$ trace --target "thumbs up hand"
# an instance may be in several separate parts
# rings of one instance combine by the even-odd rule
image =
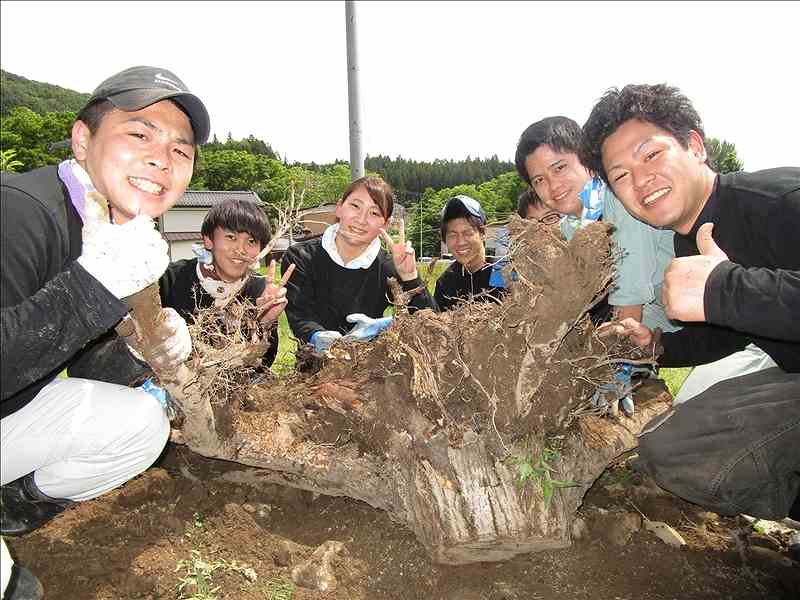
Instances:
[[[706,320],[704,308],[704,295],[706,282],[713,269],[720,263],[728,260],[727,255],[717,245],[712,236],[713,223],[705,223],[698,230],[696,239],[700,255],[673,259],[664,274],[664,282],[662,292],[662,299],[668,318],[689,322]]]

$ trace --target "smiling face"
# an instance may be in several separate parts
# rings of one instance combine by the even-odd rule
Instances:
[[[543,204],[534,204],[532,203],[528,205],[527,210],[526,219],[534,220],[547,225],[551,225],[557,223],[561,220],[561,214],[551,209]]]
[[[551,209],[563,214],[580,216],[582,209],[581,201],[579,195],[585,185],[591,178],[589,171],[581,164],[576,153],[572,152],[557,152],[547,144],[542,144],[526,158],[525,165],[533,188],[541,200]]]
[[[614,193],[633,216],[655,227],[668,228],[684,235],[690,231],[712,190],[715,174],[706,164],[706,151],[701,136],[695,131],[690,131],[687,149],[683,147],[671,134],[651,123],[632,118],[623,124],[603,142],[601,150],[603,164]]]
[[[446,226],[445,242],[454,259],[471,272],[475,272],[485,264],[485,257],[484,236],[467,218],[459,217],[447,221]]]
[[[216,227],[213,232],[213,237],[203,236],[204,247],[210,251],[213,257],[214,272],[222,281],[231,282],[241,279],[246,273],[249,267],[255,260],[261,249],[260,242],[247,232],[234,232],[222,227]]]
[[[164,100],[138,111],[127,112],[114,109],[105,115],[93,134],[83,121],[75,121],[72,132],[72,146],[76,159],[88,173],[95,187],[109,202],[114,222],[120,224],[126,222],[141,213],[155,218],[171,208],[184,192],[192,177],[194,153],[192,128],[188,118],[172,101]]]
[[[373,200],[364,185],[359,185],[345,198],[337,204],[335,214],[339,221],[339,229],[337,235],[337,245],[343,243],[352,250],[360,250],[356,255],[365,249],[380,234],[380,228],[385,228],[389,220],[384,217],[379,206]]]

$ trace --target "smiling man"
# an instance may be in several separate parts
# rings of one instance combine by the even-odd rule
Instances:
[[[582,160],[609,183],[629,213],[652,226],[674,231],[675,258],[666,270],[663,295],[667,316],[693,323],[680,331],[663,335],[630,318],[608,329],[630,337],[638,346],[658,352],[661,366],[694,366],[716,361],[715,370],[695,396],[647,425],[640,436],[640,465],[663,487],[682,497],[725,515],[744,513],[764,518],[800,517],[800,340],[800,244],[796,235],[800,225],[800,169],[787,167],[756,172],[719,175],[709,166],[701,120],[688,98],[668,85],[632,85],[608,91],[593,109],[584,129]]]
[[[179,199],[191,179],[196,146],[209,137],[209,119],[206,109],[177,76],[167,70],[144,66],[130,68],[107,79],[97,88],[71,128],[74,159],[23,174],[2,174],[2,271],[0,275],[2,391],[0,395],[0,476],[2,484],[1,535],[21,535],[33,530],[75,502],[88,500],[111,490],[146,469],[159,455],[169,434],[169,422],[159,402],[144,390],[121,385],[119,364],[136,362],[123,343],[118,345],[109,369],[84,360],[84,377],[57,378],[66,367],[70,373],[96,341],[129,313],[124,299],[157,280],[168,264],[167,247],[152,222]],[[188,356],[192,345],[185,323],[175,312],[165,308],[161,342],[151,353],[151,362],[162,368],[173,368]]]
[[[465,300],[474,298],[478,300],[498,302],[505,292],[504,286],[499,277],[496,283],[492,281],[493,264],[486,261],[485,242],[487,218],[478,201],[468,196],[461,194],[450,198],[442,210],[441,221],[441,236],[455,260],[442,274],[437,280],[434,297],[440,310],[449,310]]]
[[[185,320],[190,321],[198,310],[226,303],[232,294],[240,299],[249,301],[259,308],[260,326],[268,331],[267,337],[269,345],[262,361],[263,370],[268,369],[277,355],[278,341],[277,319],[287,304],[284,285],[291,275],[291,265],[284,275],[280,285],[275,285],[275,262],[271,263],[267,278],[251,273],[251,269],[259,254],[269,241],[270,227],[264,211],[253,201],[236,198],[226,198],[212,207],[207,213],[201,226],[202,250],[197,249],[198,258],[177,261],[171,264],[159,281],[162,306],[175,308]]]

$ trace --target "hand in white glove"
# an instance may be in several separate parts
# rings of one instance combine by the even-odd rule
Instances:
[[[156,373],[169,372],[175,371],[190,355],[192,347],[191,337],[186,322],[173,308],[163,308],[159,316],[159,321],[154,330],[154,338],[148,347],[143,347],[144,345],[140,339],[133,340],[129,347],[136,357],[148,363]]]
[[[103,218],[104,212],[97,206],[105,200],[98,194],[90,194],[86,195],[87,220],[83,228],[83,251],[78,260],[82,267],[94,277],[117,298],[123,299],[143,289],[158,279],[169,264],[168,248],[166,243],[154,227],[154,222],[150,217],[141,215],[122,225],[116,225]]]

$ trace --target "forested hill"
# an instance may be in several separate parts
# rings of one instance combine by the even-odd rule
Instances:
[[[40,114],[44,114],[48,112],[61,112],[65,111],[78,112],[90,97],[89,93],[81,93],[52,84],[31,80],[0,69],[2,94],[0,94],[0,116],[6,117],[16,106],[24,106]]]

